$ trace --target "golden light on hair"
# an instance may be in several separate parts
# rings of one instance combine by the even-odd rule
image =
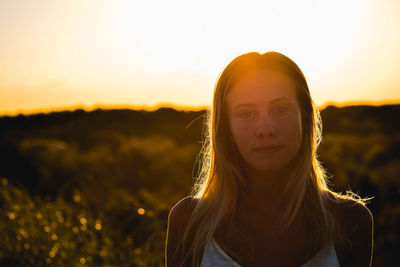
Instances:
[[[291,86],[286,95],[294,94],[294,101],[298,104],[301,121],[301,137],[300,144],[297,150],[290,154],[290,158],[280,169],[286,168],[284,175],[285,181],[281,192],[277,197],[276,201],[282,204],[281,210],[267,230],[269,238],[275,238],[289,227],[302,207],[309,218],[308,222],[315,233],[316,242],[318,246],[326,242],[331,242],[338,231],[335,217],[328,211],[326,199],[330,198],[330,194],[336,194],[328,189],[326,182],[327,177],[316,155],[316,151],[321,138],[321,118],[318,110],[311,97],[307,81],[302,71],[296,63],[286,56],[277,52],[267,52],[263,54],[252,52],[238,56],[232,60],[221,73],[214,89],[213,104],[211,111],[208,115],[207,130],[202,153],[201,171],[197,178],[191,196],[197,200],[197,205],[189,219],[184,232],[182,244],[188,248],[182,259],[183,265],[195,266],[200,259],[201,255],[202,244],[206,244],[211,241],[218,226],[235,224],[234,220],[235,214],[245,198],[250,185],[248,174],[245,166],[250,164],[244,158],[247,154],[241,155],[240,147],[236,140],[232,142],[234,131],[229,113],[229,96],[237,85],[249,71],[271,70],[291,80],[295,86]],[[256,103],[264,108],[266,100],[278,91],[264,95],[257,89],[252,89],[249,99],[256,99],[255,95],[262,95],[264,102]],[[237,232],[246,243],[246,247],[252,247],[252,242],[249,238],[250,234],[243,229]],[[246,137],[253,138],[254,134],[251,130]],[[252,251],[244,258],[251,259]],[[248,85],[243,88],[248,89]],[[256,170],[260,170],[263,165]]]

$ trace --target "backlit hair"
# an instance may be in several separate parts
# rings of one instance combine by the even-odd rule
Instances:
[[[250,72],[265,70],[277,72],[285,75],[295,82],[297,99],[301,109],[302,127],[302,140],[300,149],[297,155],[290,163],[290,171],[286,178],[284,188],[280,196],[284,204],[280,217],[276,218],[271,230],[274,235],[278,235],[290,225],[300,210],[305,213],[309,224],[318,247],[332,241],[338,230],[335,223],[336,215],[328,206],[328,200],[338,201],[342,199],[354,199],[359,202],[364,203],[355,195],[343,196],[331,191],[327,185],[327,177],[316,155],[316,151],[321,139],[321,119],[317,108],[312,100],[306,80],[300,68],[290,59],[284,55],[276,52],[269,52],[262,54],[254,52],[241,55],[230,62],[220,75],[215,87],[212,107],[208,115],[207,128],[204,145],[201,154],[201,170],[195,184],[192,194],[193,198],[197,199],[197,204],[186,226],[182,243],[183,248],[182,265],[198,266],[202,257],[201,253],[206,244],[211,241],[216,230],[224,226],[235,226],[234,218],[239,201],[246,187],[246,178],[244,174],[244,163],[236,146],[232,141],[227,114],[227,108],[226,97],[229,91],[239,79]],[[253,243],[251,238],[244,228],[237,227],[243,234],[243,240],[248,243],[250,250],[246,257],[251,259]]]

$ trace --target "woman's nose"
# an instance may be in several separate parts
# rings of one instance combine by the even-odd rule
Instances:
[[[260,118],[258,128],[256,134],[260,137],[272,137],[276,135],[276,130],[269,118]]]

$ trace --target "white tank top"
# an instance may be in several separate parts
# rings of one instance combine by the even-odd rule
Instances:
[[[213,240],[207,244],[204,250],[203,256],[200,267],[242,267],[237,263],[225,253],[219,245]],[[302,267],[340,267],[338,260],[335,249],[334,244],[330,244],[322,249],[311,259],[306,263],[301,266]]]

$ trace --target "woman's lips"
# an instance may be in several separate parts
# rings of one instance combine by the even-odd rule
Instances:
[[[257,152],[268,153],[272,153],[280,150],[283,146],[281,145],[261,145],[253,148],[253,150]]]

